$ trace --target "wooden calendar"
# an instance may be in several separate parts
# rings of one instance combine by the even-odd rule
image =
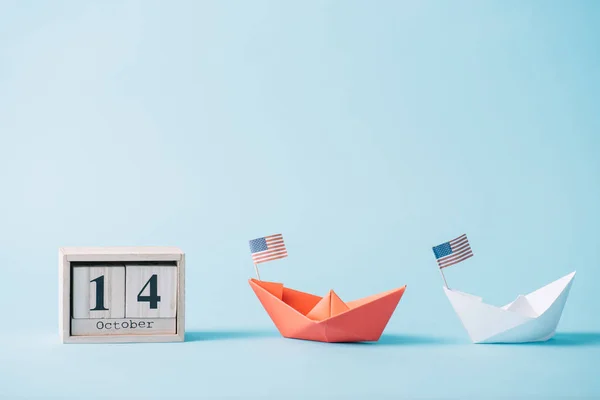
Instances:
[[[59,249],[59,317],[60,335],[63,343],[140,342],[167,342],[184,340],[184,287],[185,254],[176,247],[65,247]]]

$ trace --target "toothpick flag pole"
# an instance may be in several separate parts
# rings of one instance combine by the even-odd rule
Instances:
[[[443,269],[441,268],[439,269],[445,284],[446,288],[449,288],[445,277],[443,273]]]
[[[259,272],[257,265],[258,264],[254,264],[254,267],[259,281],[260,280],[261,280]]]

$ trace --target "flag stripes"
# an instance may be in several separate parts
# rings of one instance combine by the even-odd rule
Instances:
[[[464,234],[448,242],[443,243],[437,246],[433,247],[434,255],[435,255],[440,269],[459,263],[473,256],[473,254],[466,234]]]
[[[284,243],[282,234],[277,234],[273,235],[251,240],[249,243],[253,262],[257,264],[278,259],[284,258],[288,256],[287,250]]]

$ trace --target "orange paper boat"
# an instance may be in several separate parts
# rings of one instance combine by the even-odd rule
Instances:
[[[331,290],[326,296],[322,297],[284,287],[282,283],[269,282],[250,279],[249,284],[283,337],[326,342],[348,342],[377,341],[380,337],[402,296],[405,290],[406,286],[386,292],[345,303]]]

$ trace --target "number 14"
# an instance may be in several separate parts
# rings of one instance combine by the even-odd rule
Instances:
[[[148,302],[150,309],[158,309],[158,304],[161,300],[161,298],[158,294],[158,274],[153,274],[140,291],[137,296],[137,302]],[[90,309],[90,311],[105,311],[110,310],[105,307],[104,294],[104,275],[102,275],[90,281],[90,283],[95,283],[96,289],[95,307]],[[149,290],[150,292],[148,296],[142,295],[142,294],[148,285],[150,285]]]

